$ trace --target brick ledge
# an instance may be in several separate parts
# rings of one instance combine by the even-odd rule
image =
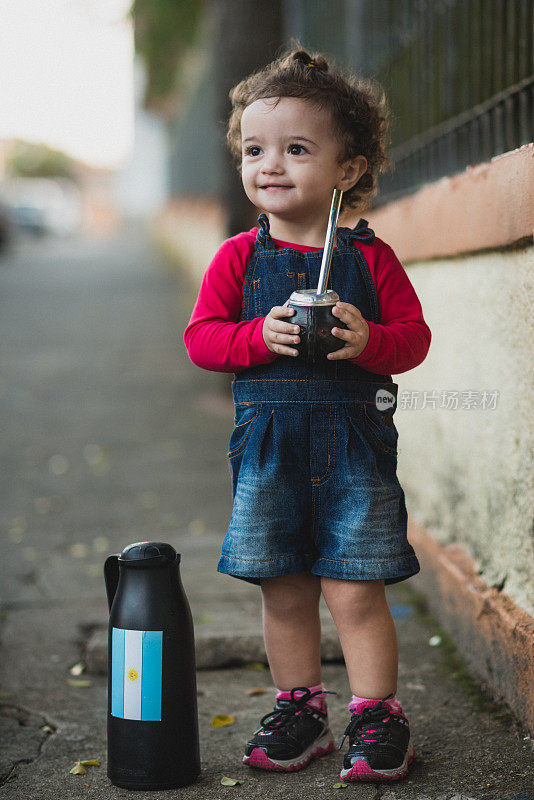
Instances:
[[[476,562],[461,544],[441,545],[423,528],[410,519],[408,526],[408,537],[421,563],[421,572],[412,579],[414,588],[425,595],[431,612],[450,634],[465,660],[470,671],[487,685],[496,699],[503,699],[534,735],[534,619],[516,604],[509,596],[495,588],[488,587],[477,572]]]
[[[534,230],[534,142],[496,157],[488,162],[468,168],[460,174],[438,180],[423,187],[414,194],[365,213],[377,235],[391,245],[403,263],[493,249],[532,242]]]

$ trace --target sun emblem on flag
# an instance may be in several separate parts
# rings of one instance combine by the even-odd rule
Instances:
[[[136,681],[138,678],[138,672],[134,669],[130,669],[128,673],[128,676],[131,681]]]

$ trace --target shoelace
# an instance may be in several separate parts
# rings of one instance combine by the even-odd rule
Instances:
[[[276,708],[274,711],[264,715],[260,721],[260,725],[269,730],[278,730],[286,725],[289,721],[291,717],[303,710],[308,701],[313,697],[324,694],[337,694],[336,692],[328,691],[319,691],[311,693],[307,687],[296,687],[291,690],[290,694],[291,698],[283,708]],[[295,697],[295,692],[305,692],[299,699]]]
[[[377,703],[375,706],[363,709],[360,713],[353,714],[344,734],[338,749],[339,751],[348,735],[351,746],[356,738],[361,742],[377,741],[379,737],[383,739],[387,738],[389,731],[384,723],[393,713],[389,707],[383,705],[384,701],[392,697],[393,693]],[[376,739],[371,735],[376,733]]]

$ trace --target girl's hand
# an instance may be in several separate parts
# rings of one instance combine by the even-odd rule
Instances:
[[[367,344],[369,337],[369,327],[367,322],[362,316],[360,311],[354,306],[348,303],[338,301],[332,309],[332,313],[343,321],[348,326],[348,330],[346,329],[334,327],[330,332],[335,336],[345,340],[345,344],[343,348],[328,354],[327,358],[332,360],[337,359],[355,358],[362,352]]]
[[[300,328],[288,322],[281,321],[281,318],[293,315],[296,310],[287,307],[288,300],[284,306],[277,306],[273,307],[265,318],[262,330],[263,338],[268,349],[277,354],[284,355],[298,356],[298,350],[287,346],[290,343],[297,343],[301,340],[298,335]]]

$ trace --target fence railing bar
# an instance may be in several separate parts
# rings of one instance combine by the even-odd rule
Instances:
[[[477,119],[485,116],[501,106],[508,100],[524,92],[534,86],[534,74],[490,98],[486,101],[428,130],[393,148],[391,152],[392,159],[396,162],[403,160],[421,148],[426,146],[435,140],[446,136]]]

